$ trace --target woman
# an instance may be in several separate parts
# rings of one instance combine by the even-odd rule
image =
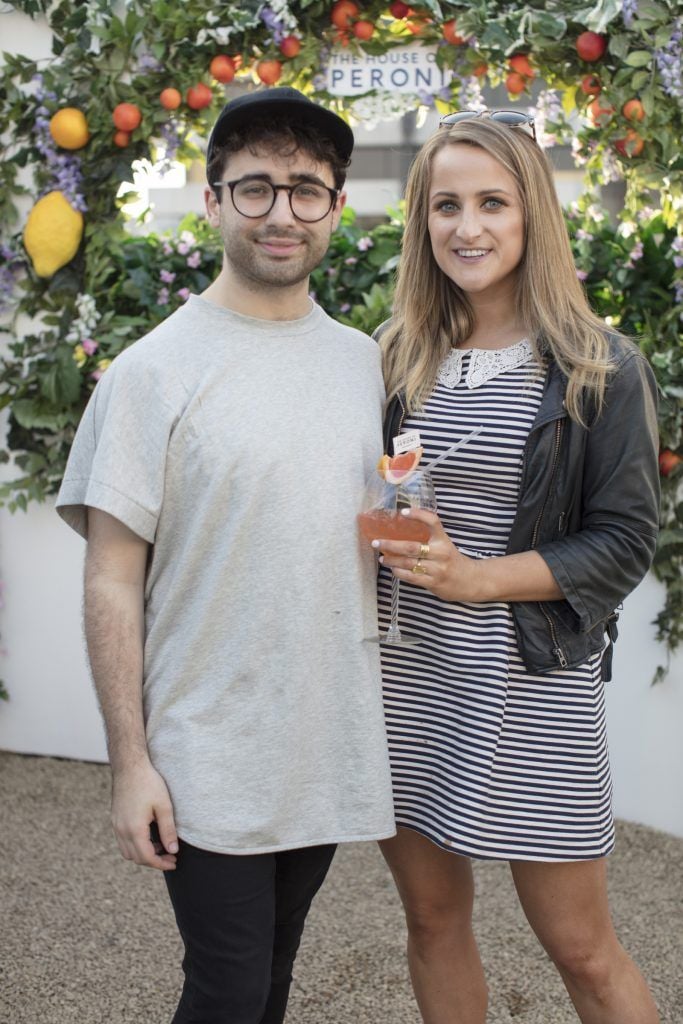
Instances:
[[[418,429],[427,461],[478,425],[484,431],[434,472],[439,512],[410,511],[431,528],[428,544],[379,540],[381,617],[388,621],[391,572],[402,581],[401,625],[423,637],[420,647],[384,647],[382,668],[399,834],[381,844],[406,909],[410,972],[424,1024],[482,1024],[486,1015],[486,985],[470,922],[474,892],[470,858],[507,859],[526,918],[557,967],[583,1024],[654,1024],[659,1018],[648,987],[615,936],[606,900],[605,859],[614,842],[602,682],[609,678],[617,607],[648,570],[658,526],[657,426],[653,375],[635,346],[613,333],[590,311],[577,277],[548,162],[536,143],[529,115],[500,112],[450,114],[420,152],[411,170],[406,196],[407,218],[393,317],[380,331],[387,388],[387,451],[397,433]]]

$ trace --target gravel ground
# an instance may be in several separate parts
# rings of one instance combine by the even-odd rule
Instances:
[[[162,878],[120,859],[108,823],[109,773],[105,765],[0,753],[0,915],[0,1024],[168,1024],[181,987],[181,950]],[[312,910],[299,957],[287,1022],[298,1024],[420,1024],[407,977],[402,914],[388,873],[374,843],[342,846]],[[683,1024],[683,840],[644,827],[621,822],[610,871],[613,914],[620,937],[649,980],[660,1008],[662,1024]],[[520,913],[506,864],[477,864],[478,895],[476,929],[490,984],[489,1024],[571,1024],[577,1020],[554,971]]]

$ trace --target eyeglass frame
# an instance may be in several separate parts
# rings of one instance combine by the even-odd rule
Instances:
[[[249,219],[259,219],[268,215],[276,204],[278,191],[286,191],[288,195],[288,200],[291,213],[295,218],[303,223],[318,223],[326,218],[333,208],[342,190],[331,188],[318,181],[313,182],[299,181],[292,185],[280,184],[276,185],[264,178],[254,177],[247,174],[241,178],[230,181],[210,183],[212,188],[222,188],[227,186],[230,190],[231,202],[237,213]],[[261,181],[273,190],[273,198],[271,204],[263,213],[256,215],[245,214],[236,204],[234,198],[234,189],[237,185],[246,180]],[[292,204],[292,194],[297,188],[307,184],[313,184],[326,190],[330,197],[330,204],[325,214],[312,220],[307,220],[299,216],[295,211]]]
[[[471,110],[455,111],[443,116],[439,122],[438,128],[449,127],[462,121],[488,116],[493,120],[510,128],[530,128],[529,136],[536,144],[537,140],[534,116],[522,111],[512,110],[508,108],[501,109],[476,111]],[[521,119],[518,123],[510,123],[500,118],[495,118],[496,114],[513,114]],[[458,120],[449,120],[449,118],[458,118]]]

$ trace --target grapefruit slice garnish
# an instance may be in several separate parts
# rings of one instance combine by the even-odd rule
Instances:
[[[377,464],[376,468],[379,475],[383,478],[385,478],[385,475],[390,463],[390,458],[387,454],[383,454]]]
[[[417,468],[421,459],[423,452],[423,447],[404,452],[390,458],[386,456],[383,458],[388,458],[388,465],[385,467],[383,475],[387,483],[397,485],[406,481],[414,472]]]

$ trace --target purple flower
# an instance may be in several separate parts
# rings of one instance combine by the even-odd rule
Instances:
[[[177,246],[177,252],[181,255],[186,255],[190,252],[190,247],[188,243],[184,241],[180,241]]]
[[[181,299],[184,303],[189,298],[191,293],[189,288],[186,287],[179,289],[176,293]]]
[[[160,278],[163,283],[168,284],[172,283],[176,277],[176,273],[165,269],[160,270]]]
[[[187,266],[194,269],[198,267],[201,263],[201,254],[199,250],[194,250],[187,258],[186,262]]]
[[[159,291],[156,300],[156,304],[161,306],[168,304],[170,295],[168,288],[163,287]]]
[[[345,303],[341,304],[339,308],[341,313],[345,313],[349,311],[351,309],[351,305],[349,303],[345,302]]]
[[[164,241],[162,248],[164,255],[170,255],[175,251],[171,245],[168,241]]]
[[[86,355],[90,356],[94,354],[98,349],[98,343],[94,339],[90,338],[84,338],[81,343],[83,349]]]
[[[576,275],[578,279],[578,280],[582,282],[586,280],[589,274],[585,271],[577,269],[576,271]]]
[[[357,249],[362,252],[366,251],[374,246],[372,239],[368,236],[364,236],[358,240],[357,245]]]
[[[352,256],[348,257],[344,260],[345,265],[352,266],[356,264],[357,264],[358,260],[356,257]]]
[[[625,265],[627,268],[632,269],[635,267],[635,263],[643,257],[643,244],[641,240],[638,240],[629,255],[629,259]]]
[[[583,240],[589,242],[594,240],[594,235],[588,232],[582,228],[578,228],[576,232],[576,236],[577,240]]]

